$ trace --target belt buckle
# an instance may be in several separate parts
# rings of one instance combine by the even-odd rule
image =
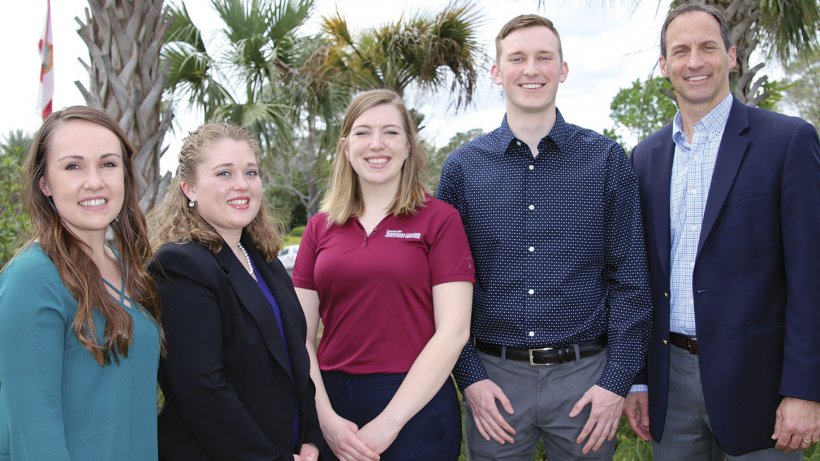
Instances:
[[[528,349],[529,360],[529,364],[532,366],[547,366],[554,365],[554,363],[544,363],[542,364],[538,363],[534,363],[533,352],[548,351],[554,350],[554,348],[550,347],[546,347],[544,348],[532,349]]]
[[[686,337],[686,341],[687,351],[691,354],[696,355],[697,353],[697,340],[696,338],[692,338]]]

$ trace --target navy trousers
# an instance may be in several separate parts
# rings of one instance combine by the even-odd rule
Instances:
[[[390,447],[381,456],[381,461],[456,461],[459,456],[461,441],[461,418],[459,404],[454,384],[449,378],[429,403],[406,424]],[[333,408],[340,416],[353,422],[361,428],[376,417],[387,405],[400,386],[406,374],[384,374],[354,375],[338,372],[322,372],[323,381]],[[325,448],[320,455],[322,460],[338,460],[329,449]]]

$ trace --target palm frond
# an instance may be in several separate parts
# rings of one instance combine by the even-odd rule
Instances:
[[[170,3],[166,8],[164,12],[165,17],[169,24],[165,37],[165,43],[181,42],[189,45],[198,52],[202,53],[206,53],[207,51],[200,31],[193,22],[184,3],[178,6]]]
[[[760,26],[771,39],[762,41],[764,44],[768,43],[776,54],[787,63],[792,62],[797,56],[799,52],[809,52],[818,49],[818,29],[820,29],[820,4],[815,0],[760,0]]]

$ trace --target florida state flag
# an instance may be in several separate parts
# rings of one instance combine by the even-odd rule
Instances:
[[[40,84],[37,110],[41,113],[43,119],[47,118],[52,112],[52,101],[54,90],[53,49],[52,30],[50,8],[50,0],[47,0],[47,15],[45,27],[42,37],[39,42],[39,48],[41,60]]]

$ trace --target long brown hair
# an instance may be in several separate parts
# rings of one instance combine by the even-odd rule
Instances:
[[[90,248],[65,225],[56,209],[38,185],[46,172],[46,157],[53,132],[67,121],[82,120],[104,127],[116,135],[122,147],[124,174],[124,196],[123,205],[117,221],[111,223],[116,245],[120,253],[126,292],[149,313],[159,328],[159,304],[154,280],[149,276],[145,268],[151,254],[144,217],[140,210],[137,184],[132,164],[133,148],[116,122],[99,110],[81,106],[75,106],[54,113],[46,119],[34,139],[23,166],[22,179],[23,200],[32,224],[32,237],[30,244],[37,243],[54,264],[64,285],[77,301],[77,310],[72,325],[79,341],[93,356],[100,366],[119,361],[119,356],[126,357],[133,337],[133,319],[106,290],[101,273],[89,255]],[[105,320],[104,341],[99,343],[94,321],[94,311]]]
[[[426,152],[418,141],[416,125],[400,96],[392,90],[378,89],[364,92],[355,97],[348,107],[344,115],[340,139],[337,145],[332,174],[321,208],[328,216],[328,224],[342,224],[351,217],[360,215],[365,209],[357,174],[344,154],[345,140],[349,135],[355,122],[364,112],[379,105],[390,104],[398,108],[401,115],[403,126],[410,148],[407,159],[401,169],[401,177],[397,194],[390,208],[390,212],[395,215],[412,214],[423,205],[429,192],[424,183],[424,176],[427,172],[428,164]]]
[[[204,154],[207,149],[222,139],[229,139],[248,143],[259,162],[259,145],[251,132],[244,128],[230,123],[208,123],[199,127],[185,138],[179,156],[176,174],[163,199],[148,215],[151,242],[154,250],[166,243],[177,243],[185,241],[195,241],[205,246],[214,253],[220,252],[225,241],[210,224],[202,218],[196,209],[188,206],[189,200],[182,191],[181,180],[191,184],[196,184],[196,167],[204,161]],[[267,262],[276,258],[281,243],[282,225],[278,219],[274,220],[264,200],[256,216],[246,227],[245,231]]]

